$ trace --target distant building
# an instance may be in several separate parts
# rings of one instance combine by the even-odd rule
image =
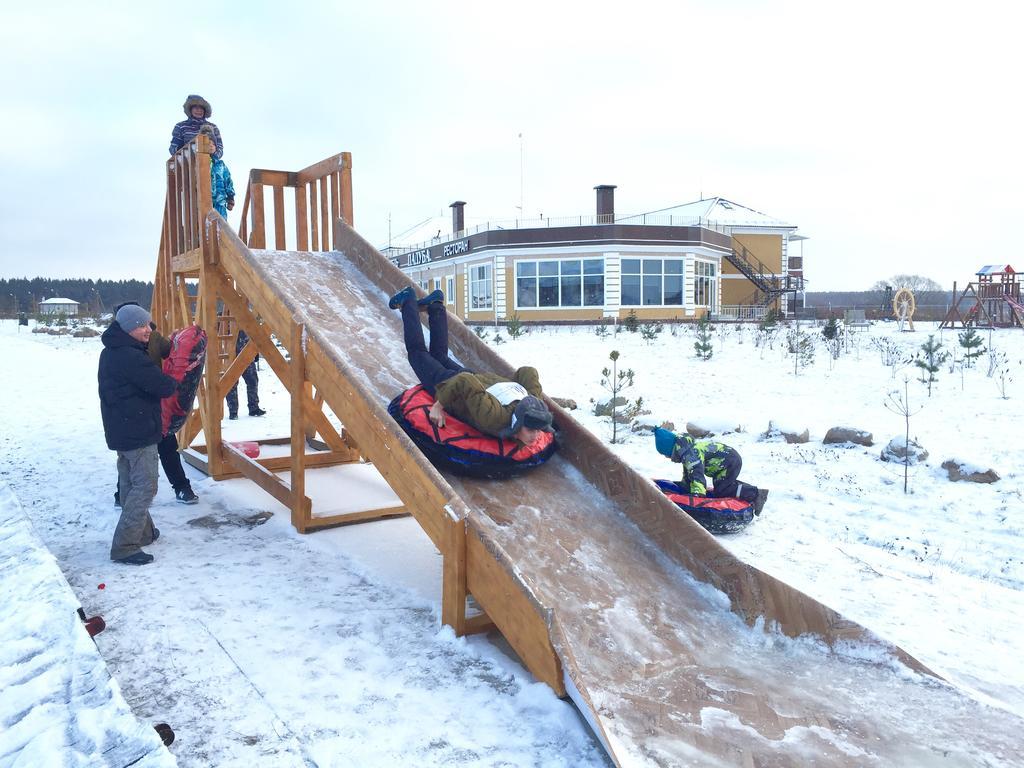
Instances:
[[[591,216],[478,223],[467,228],[464,201],[452,203],[451,234],[440,234],[448,225],[443,219],[429,219],[396,243],[380,250],[425,290],[443,289],[450,309],[467,322],[498,322],[513,314],[524,322],[597,321],[606,318],[622,319],[633,311],[640,320],[695,319],[704,315],[737,319],[760,319],[770,307],[792,316],[803,305],[803,257],[790,254],[790,244],[806,238],[796,234],[797,227],[720,197],[642,214],[624,216],[614,213],[614,185],[596,186],[596,213]]]
[[[70,316],[78,314],[79,302],[66,298],[53,298],[39,302],[39,314],[54,315],[64,314]]]

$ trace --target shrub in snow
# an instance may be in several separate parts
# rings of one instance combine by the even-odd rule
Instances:
[[[794,356],[794,375],[798,375],[799,371],[813,363],[815,350],[813,340],[809,334],[802,331],[798,328],[793,328],[786,333],[787,352]]]
[[[954,459],[943,461],[941,467],[946,470],[950,480],[954,482],[963,481],[988,484],[996,482],[1001,478],[993,469],[983,469],[976,465]]]
[[[872,433],[861,429],[850,427],[838,426],[829,429],[823,441],[824,444],[833,444],[850,443],[857,444],[869,447],[874,444]]]
[[[928,451],[914,439],[908,439],[904,436],[897,436],[892,438],[881,452],[882,461],[913,465],[926,461],[929,455]]]

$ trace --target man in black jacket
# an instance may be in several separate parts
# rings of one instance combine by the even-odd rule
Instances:
[[[154,557],[140,549],[160,537],[148,511],[157,488],[158,444],[161,438],[161,399],[172,394],[176,388],[176,380],[164,374],[146,352],[151,331],[151,315],[140,306],[131,304],[121,307],[101,339],[104,346],[99,363],[98,379],[102,418],[108,447],[116,452],[122,508],[120,518],[114,533],[110,556],[113,561],[136,565],[151,563]]]

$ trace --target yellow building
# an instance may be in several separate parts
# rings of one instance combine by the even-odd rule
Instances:
[[[803,239],[794,226],[719,197],[643,214],[620,216],[614,210],[614,185],[596,186],[597,203],[594,215],[524,221],[480,221],[467,228],[464,201],[453,202],[450,234],[442,235],[447,222],[428,220],[402,241],[381,251],[425,290],[443,289],[450,309],[467,322],[500,322],[514,315],[524,322],[599,321],[605,318],[622,319],[632,312],[641,320],[695,319],[707,314],[724,319],[760,319],[770,307],[792,315],[803,287],[801,258],[790,255],[790,243]],[[423,236],[437,230],[428,241]]]

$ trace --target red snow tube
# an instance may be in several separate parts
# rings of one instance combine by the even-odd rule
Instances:
[[[431,462],[440,470],[473,477],[497,479],[506,478],[540,465],[547,461],[558,448],[554,434],[543,431],[533,445],[525,446],[513,438],[503,439],[487,435],[451,415],[447,415],[445,427],[440,429],[429,420],[428,412],[435,399],[420,384],[397,396],[388,406],[388,411]]]
[[[685,489],[673,481],[654,479],[655,483],[667,497],[705,528],[712,533],[731,533],[736,532],[747,526],[752,521],[754,516],[752,504],[736,498],[718,498],[688,494]]]
[[[177,433],[185,421],[194,401],[203,370],[207,345],[207,336],[205,331],[194,325],[173,333],[170,340],[172,346],[170,354],[163,362],[163,372],[178,382],[175,393],[163,399],[161,403],[162,417],[162,427],[164,435]]]

